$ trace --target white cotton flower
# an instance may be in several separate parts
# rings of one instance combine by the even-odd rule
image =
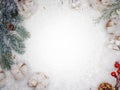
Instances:
[[[16,80],[19,80],[24,78],[24,76],[19,69],[20,68],[16,65],[12,65],[11,72],[13,76]]]
[[[108,48],[110,48],[117,51],[120,51],[120,35],[116,36],[112,35],[113,36],[109,37],[111,39],[109,39],[107,44]]]
[[[1,67],[0,70],[0,87],[2,87],[6,85],[6,82],[7,78],[5,73],[2,69]]]
[[[95,9],[96,9],[101,12],[102,11],[103,11],[111,4],[111,0],[91,0],[89,1],[91,6]]]
[[[20,14],[21,14],[25,17],[27,18],[31,16],[35,10],[33,9],[35,9],[37,5],[35,4],[35,0],[23,0],[19,1],[16,1],[19,8]]]
[[[19,68],[19,69],[23,75],[27,75],[30,71],[29,67],[28,66],[25,62],[20,61],[20,62],[17,63],[17,64]]]
[[[106,6],[110,5],[111,4],[111,0],[101,0],[101,3]]]
[[[14,78],[17,80],[23,79],[27,74],[28,76],[28,74],[30,71],[28,66],[25,62],[21,61],[17,62],[16,63],[12,65],[11,70],[11,72]]]
[[[74,3],[72,3],[72,8],[75,8],[76,6],[76,4]]]
[[[73,2],[71,6],[72,6],[73,9],[80,9],[81,4],[80,1],[75,1],[77,2]]]
[[[113,44],[115,43],[115,40],[111,39],[113,40],[110,40],[110,43]]]
[[[117,46],[120,46],[120,41],[116,40],[115,43]]]
[[[110,27],[119,26],[120,24],[120,19],[118,17],[114,17],[110,19],[106,22],[106,29],[108,29]]]
[[[112,18],[107,21],[106,20],[105,28],[108,34],[110,34],[115,35],[115,36],[120,34],[119,27],[120,29],[120,18],[118,17],[112,17]]]
[[[0,68],[0,81],[6,78],[5,72],[1,69],[3,68]]]
[[[46,90],[46,86],[43,84],[39,83],[36,87],[35,90]]]
[[[29,81],[28,79],[28,86],[31,87],[36,87],[38,83],[38,81],[34,79],[30,79]]]
[[[48,78],[44,73],[38,72],[40,73],[35,73],[28,81],[28,86],[34,88],[36,90],[45,90],[48,84]]]
[[[118,51],[120,50],[118,46],[114,44],[108,44],[108,48]]]
[[[6,76],[4,72],[5,71],[0,71],[0,81],[6,78]]]

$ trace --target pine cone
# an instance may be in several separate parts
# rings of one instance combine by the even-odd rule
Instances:
[[[107,83],[101,83],[98,88],[98,90],[114,90],[113,86],[111,84]]]
[[[13,31],[15,30],[15,28],[13,24],[9,23],[7,23],[6,26],[8,30]]]

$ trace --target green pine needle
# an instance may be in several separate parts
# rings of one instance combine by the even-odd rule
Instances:
[[[7,69],[11,69],[11,65],[13,64],[13,55],[14,55],[13,51],[19,54],[23,54],[25,51],[25,46],[24,42],[28,37],[29,39],[30,35],[22,25],[23,19],[24,21],[23,15],[22,17],[19,13],[18,7],[14,0],[0,0],[0,57],[1,57],[0,61],[2,65],[2,68]]]
[[[98,19],[101,20],[105,20],[110,18],[116,15],[119,16],[120,14],[120,0],[117,0],[107,8],[103,13],[103,15]]]
[[[26,31],[26,30],[23,26],[19,26],[16,28],[16,32],[20,35],[20,37],[24,40],[30,37],[30,33]]]

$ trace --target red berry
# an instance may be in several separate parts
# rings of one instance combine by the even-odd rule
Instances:
[[[120,64],[117,62],[116,61],[114,65],[116,68],[120,68]]]
[[[119,70],[118,68],[117,73],[120,74],[120,69]]]
[[[111,76],[116,77],[117,77],[116,72],[111,72]]]

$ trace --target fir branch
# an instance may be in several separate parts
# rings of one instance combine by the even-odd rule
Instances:
[[[10,69],[13,62],[13,51],[14,51],[19,54],[23,54],[25,52],[25,48],[24,41],[25,40],[30,36],[28,31],[27,33],[26,29],[22,26],[22,21],[24,20],[23,15],[22,17],[19,13],[18,7],[14,0],[0,0],[0,49],[1,59],[2,67],[6,69]]]
[[[21,15],[17,15],[15,18],[16,22],[21,23],[24,21],[24,17]]]
[[[0,50],[1,55],[2,59],[1,57],[2,67],[6,69],[11,69],[11,65],[13,62],[12,58],[13,60],[12,55],[12,53],[11,48],[6,45],[4,41],[2,43],[1,52]]]
[[[24,40],[30,37],[30,33],[26,31],[26,29],[22,26],[18,26],[16,29],[16,31],[23,40]]]
[[[22,54],[26,51],[24,51],[25,47],[23,40],[18,36],[16,34],[10,35],[9,36],[9,41],[10,39],[9,44],[11,48],[11,49],[20,54]]]
[[[113,16],[118,15],[119,17],[120,11],[120,0],[117,0],[109,6],[106,10],[104,10],[103,14],[99,19],[99,20],[104,19],[102,20],[108,19]]]

